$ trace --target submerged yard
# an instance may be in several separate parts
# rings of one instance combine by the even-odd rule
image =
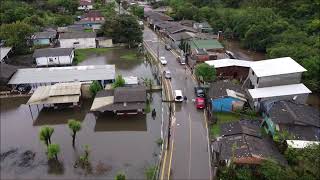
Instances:
[[[97,179],[113,179],[118,172],[124,172],[129,179],[144,179],[146,171],[150,169],[157,163],[160,147],[158,142],[161,135],[161,129],[162,113],[166,117],[166,110],[162,111],[161,93],[152,93],[153,100],[150,104],[150,110],[155,109],[158,115],[153,119],[150,113],[138,116],[115,116],[105,115],[97,117],[89,111],[92,103],[90,99],[83,99],[81,108],[77,109],[66,109],[62,110],[42,109],[42,106],[31,106],[31,109],[25,104],[29,98],[0,99],[1,107],[1,144],[0,148],[1,152],[1,179],[11,178],[30,179],[44,178],[53,179],[82,179],[86,178]],[[112,48],[110,49],[87,50],[81,51],[86,53],[85,57],[79,65],[102,64],[115,64],[117,73],[126,76],[137,76],[140,78],[153,78],[150,66],[142,57],[128,60],[119,57],[127,54],[131,57],[135,54],[136,50],[129,50],[118,48]],[[47,149],[43,142],[39,138],[39,132],[42,126],[51,126],[54,130],[51,141],[60,145],[60,152],[58,155],[58,162],[48,161],[46,153]],[[68,119],[75,119],[81,122],[82,129],[77,133],[75,147],[72,147],[72,141],[71,132],[67,125]],[[89,145],[89,167],[84,169],[75,163],[83,153],[85,145]]]

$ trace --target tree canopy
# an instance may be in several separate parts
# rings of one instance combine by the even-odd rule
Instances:
[[[215,66],[211,66],[205,63],[200,64],[196,65],[195,70],[195,74],[198,78],[203,79],[203,81],[207,82],[211,82],[215,80],[216,76],[216,71],[214,67]]]
[[[137,20],[134,16],[125,14],[121,14],[123,15],[116,15],[113,17],[107,18],[101,29],[102,34],[109,37],[112,37],[115,43],[127,43],[129,47],[129,48],[134,47],[135,47],[139,44],[142,43],[143,38],[142,35],[142,31],[139,25]]]

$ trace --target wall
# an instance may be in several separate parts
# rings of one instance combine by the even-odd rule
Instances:
[[[50,40],[48,39],[34,39],[33,42],[34,45],[50,45]]]
[[[74,48],[79,49],[92,48],[96,48],[96,45],[95,38],[81,38],[77,39],[59,39],[61,49],[62,48]],[[74,44],[74,42],[79,42],[79,44]]]
[[[48,66],[53,65],[51,66],[56,65],[71,65],[73,61],[74,56],[74,52],[73,50],[70,56],[56,56],[46,57],[42,57],[36,58],[36,62],[37,66]],[[51,62],[50,63],[50,59],[51,57],[53,61]]]
[[[231,112],[233,108],[232,108],[233,106],[232,105],[234,101],[239,101],[238,99],[231,97],[224,97],[220,98],[214,99],[212,101],[212,111],[219,112]]]
[[[262,77],[259,77],[259,81],[257,83],[257,76],[253,72],[251,68],[249,72],[249,77],[252,84],[253,84],[254,88],[258,88],[276,86],[293,84],[297,84],[301,82],[301,77],[302,73],[295,73],[278,75]]]
[[[236,79],[240,81],[244,81],[247,77],[249,72],[249,68],[248,67],[244,67],[233,66],[229,67],[216,68],[216,73],[218,78],[225,79]]]
[[[105,40],[100,40],[98,41],[98,45],[96,46],[101,47],[113,47],[112,39],[109,39]]]

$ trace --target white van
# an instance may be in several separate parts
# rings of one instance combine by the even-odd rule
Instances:
[[[182,93],[182,91],[180,90],[175,90],[174,93],[175,101],[178,102],[182,102],[184,99]]]

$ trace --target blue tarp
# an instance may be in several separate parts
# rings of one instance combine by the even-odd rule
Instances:
[[[219,112],[232,112],[232,108],[233,102],[237,101],[241,101],[241,100],[231,97],[223,97],[221,98],[214,99],[211,101],[212,105],[212,111]]]

